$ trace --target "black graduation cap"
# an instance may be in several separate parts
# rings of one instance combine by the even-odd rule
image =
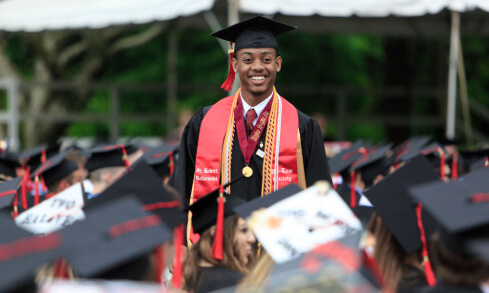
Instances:
[[[129,164],[127,160],[127,156],[137,151],[137,147],[131,144],[121,144],[117,145],[108,145],[100,146],[90,150],[90,156],[87,161],[85,165],[85,169],[89,172],[99,169],[109,167],[129,167]]]
[[[340,173],[344,171],[349,168],[351,164],[362,157],[363,153],[366,153],[368,148],[370,148],[370,144],[366,142],[360,140],[357,141],[347,149],[341,151],[330,159],[328,161],[331,173],[333,174]]]
[[[36,270],[45,263],[50,263],[63,253],[63,239],[59,233],[53,233],[42,237],[34,236],[18,227],[13,223],[12,218],[0,213],[0,225],[2,228],[2,233],[0,233],[0,292],[35,292],[36,287],[34,281]]]
[[[388,157],[388,152],[391,148],[391,144],[385,146],[377,148],[373,148],[368,151],[367,155],[363,156],[352,164],[351,170],[356,171],[361,171],[364,182],[373,182],[376,176],[382,173],[395,163],[394,162],[393,157]]]
[[[485,168],[489,165],[489,159],[487,156],[486,158],[482,158],[470,164],[469,169],[470,173],[471,172]]]
[[[43,145],[29,149],[23,152],[21,156],[25,162],[25,165],[30,166],[31,170],[35,170],[44,162],[48,159],[55,155],[59,152],[62,143],[58,143],[55,145],[49,146]]]
[[[16,172],[16,168],[20,167],[19,155],[9,152],[5,153],[0,154],[0,180],[7,180],[9,179],[17,176]]]
[[[480,238],[486,238],[486,245],[489,245],[489,185],[486,168],[475,172],[469,176],[464,177],[463,179],[446,183],[432,183],[410,188],[409,192],[414,199],[422,203],[423,207],[431,214],[440,225],[440,231],[441,241],[450,249],[455,252],[465,255],[480,255],[481,251],[476,250],[469,244],[473,241],[480,241]],[[483,253],[482,256],[489,260],[489,255]]]
[[[200,234],[204,232],[211,227],[216,224],[217,217],[218,211],[218,199],[220,195],[218,188],[212,192],[206,195],[188,207],[185,211],[192,211],[192,225],[194,233]],[[238,196],[231,194],[225,194],[224,218],[235,214],[234,209],[240,205],[247,202]]]
[[[431,140],[430,137],[424,136],[422,137],[414,137],[407,140],[395,148],[393,150],[395,156],[398,161],[406,161],[411,158],[417,155],[429,142]]]
[[[7,181],[1,182],[0,185],[0,209],[6,208],[12,206],[12,203],[19,189],[22,178],[21,177],[17,177]]]
[[[171,172],[170,172],[176,164],[175,156],[178,152],[180,146],[168,145],[165,144],[160,146],[149,149],[143,156],[143,157],[138,160],[143,160],[155,170],[161,177],[165,176],[169,176]],[[173,164],[173,166],[170,165]]]
[[[237,52],[241,49],[246,48],[274,48],[278,51],[278,47],[275,38],[275,36],[288,32],[297,28],[297,27],[288,25],[262,16],[256,16],[233,25],[229,27],[213,33],[211,36],[235,43],[235,52]]]
[[[78,169],[78,165],[74,162],[66,159],[67,152],[63,151],[50,158],[42,164],[35,170],[30,174],[33,179],[36,177],[43,178],[46,186],[50,186],[68,176],[72,173]]]
[[[151,167],[144,162],[141,162],[126,174],[109,187],[97,197],[89,200],[86,204],[86,209],[90,209],[103,204],[107,204],[120,197],[126,194],[130,194],[134,195],[144,204],[143,209],[154,213],[161,217],[167,226],[173,229],[179,224],[184,222],[186,218],[180,207],[181,203],[178,199],[172,197],[164,188],[161,180]]]
[[[440,182],[439,176],[435,173],[427,159],[423,155],[419,155],[391,174],[365,192],[365,196],[369,199],[375,209],[400,245],[401,245],[407,254],[414,252],[423,246],[422,245],[415,209],[416,202],[413,202],[408,192],[408,188],[413,186],[430,182]],[[423,210],[422,213],[422,220],[427,240],[434,233],[436,224],[434,220]]]
[[[303,190],[297,185],[292,183],[265,196],[257,198],[253,200],[240,205],[234,209],[235,213],[244,219],[251,215],[252,212],[261,208],[266,208],[276,203],[297,193]]]
[[[474,170],[472,169],[478,169],[481,165],[484,166],[485,164],[486,159],[489,160],[489,148],[480,148],[482,149],[469,150],[461,151],[460,153],[462,164],[463,165],[465,170],[472,171]]]
[[[142,271],[134,272],[141,274],[144,269],[134,263],[145,263],[146,256],[156,247],[173,237],[170,230],[166,227],[158,216],[142,210],[142,203],[132,196],[125,196],[114,200],[105,205],[98,206],[86,212],[86,219],[67,227],[61,232],[66,242],[66,257],[68,261],[75,269],[81,277],[95,277],[102,278],[109,275],[115,278],[121,278],[109,273],[116,271],[127,275],[129,271],[137,269]]]

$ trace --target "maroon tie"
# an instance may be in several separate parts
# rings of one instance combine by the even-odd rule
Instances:
[[[246,114],[246,119],[247,133],[248,137],[251,133],[253,129],[253,121],[257,116],[257,114],[255,110],[253,109],[249,109]]]

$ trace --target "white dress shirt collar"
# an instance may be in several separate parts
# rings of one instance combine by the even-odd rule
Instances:
[[[246,102],[240,92],[240,95],[243,106],[243,117],[246,118],[246,114],[249,109],[255,109],[257,116],[253,121],[253,125],[255,125],[261,113],[264,109],[272,97],[273,95],[273,91],[272,94],[266,99],[254,107],[252,107]]]

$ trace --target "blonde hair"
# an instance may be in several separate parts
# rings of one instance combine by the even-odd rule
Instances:
[[[253,255],[248,256],[248,260],[247,264],[240,262],[239,251],[236,246],[237,242],[236,240],[238,228],[237,227],[239,216],[234,215],[226,218],[224,221],[223,249],[223,260],[218,260],[212,257],[211,256],[211,252],[213,240],[210,229],[209,229],[202,233],[199,241],[194,244],[189,251],[184,262],[183,271],[184,289],[190,291],[195,291],[195,288],[198,287],[197,280],[197,271],[201,260],[205,261],[213,265],[237,271],[243,273],[248,273],[250,267],[253,263],[254,259]]]
[[[271,257],[263,248],[260,257],[256,264],[253,268],[250,273],[245,276],[238,286],[236,292],[242,293],[243,292],[259,292],[264,290],[264,287],[268,281],[271,272],[275,264]]]

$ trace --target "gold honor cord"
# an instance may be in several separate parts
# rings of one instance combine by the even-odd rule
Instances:
[[[273,98],[270,116],[268,125],[267,130],[265,142],[265,154],[263,162],[262,185],[261,195],[262,197],[272,192],[273,170],[273,166],[272,166],[274,155],[274,149],[276,137],[277,120],[278,104],[278,95],[274,86],[273,93]]]

